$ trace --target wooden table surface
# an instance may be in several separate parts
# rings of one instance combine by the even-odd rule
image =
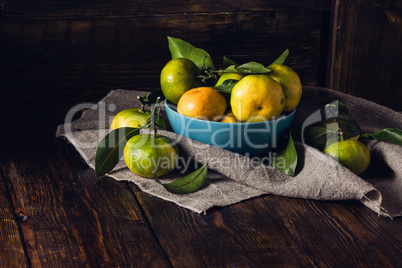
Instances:
[[[401,267],[402,218],[389,219],[379,216],[357,201],[324,202],[267,195],[226,207],[212,209],[204,215],[199,215],[143,192],[132,183],[118,182],[108,177],[96,177],[94,171],[86,165],[72,145],[55,138],[56,125],[63,122],[66,111],[61,110],[50,113],[43,111],[17,110],[6,117],[1,130],[0,173],[0,267],[58,267],[62,266],[83,267],[121,266],[142,267]]]

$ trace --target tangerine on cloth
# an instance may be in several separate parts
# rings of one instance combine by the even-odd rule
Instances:
[[[301,101],[297,109],[292,128],[292,135],[294,139],[299,160],[298,165],[298,174],[294,177],[288,176],[271,167],[247,157],[189,139],[170,131],[158,131],[158,133],[169,137],[177,143],[182,157],[176,170],[160,180],[167,182],[183,176],[180,170],[190,171],[207,162],[209,169],[206,182],[202,188],[194,193],[183,195],[176,195],[168,192],[154,180],[138,176],[128,170],[123,160],[107,175],[117,180],[133,182],[143,191],[198,213],[206,212],[209,208],[227,206],[254,197],[266,194],[272,194],[289,197],[319,200],[358,200],[367,207],[380,215],[392,218],[402,215],[402,146],[380,141],[372,141],[368,143],[374,163],[381,168],[364,173],[362,177],[356,175],[325,154],[301,142],[301,130],[321,115],[317,112],[324,104],[338,100],[348,105],[354,118],[359,123],[363,133],[377,131],[384,128],[395,128],[402,129],[402,115],[395,111],[366,100],[324,88],[304,87]],[[95,167],[95,157],[98,144],[109,132],[109,126],[113,116],[121,110],[141,106],[136,97],[145,93],[120,89],[112,91],[90,109],[85,110],[80,118],[72,122],[66,122],[58,127],[56,136],[66,138],[76,149],[91,168]]]

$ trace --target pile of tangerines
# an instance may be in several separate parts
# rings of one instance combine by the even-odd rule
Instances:
[[[177,105],[177,109],[178,113],[191,117],[199,119],[231,123],[248,122],[257,122],[274,119],[278,118],[282,113],[288,113],[294,110],[299,103],[302,93],[302,87],[300,79],[296,72],[288,66],[280,64],[274,64],[267,67],[271,72],[260,74],[249,74],[234,72],[219,72],[220,76],[215,85],[211,87],[204,86],[199,78],[201,73],[200,69],[189,59],[185,58],[174,58],[167,63],[162,70],[160,78],[161,88],[165,97],[171,102]],[[228,97],[225,97],[223,93],[218,90],[219,86],[227,80],[234,80],[238,81],[233,87]]]
[[[288,114],[295,110],[299,104],[302,94],[302,85],[298,74],[289,66],[275,62],[267,67],[261,72],[243,72],[228,68],[217,71],[212,83],[206,83],[201,70],[193,61],[185,57],[174,57],[172,52],[172,59],[166,63],[160,74],[160,84],[163,94],[167,100],[177,106],[177,112],[186,116],[203,120],[230,123],[250,123],[276,119],[283,114]],[[130,170],[139,175],[145,177],[163,176],[174,170],[179,154],[179,150],[172,140],[156,133],[156,128],[153,134],[142,134],[132,137],[124,147],[124,159]],[[336,136],[337,141],[320,150],[334,158],[357,174],[362,173],[368,166],[370,162],[370,153],[365,145],[354,139],[340,140]],[[134,108],[121,111],[115,116],[110,128],[116,130],[120,128],[144,128],[151,117],[151,112],[144,109],[144,105],[140,108]],[[166,124],[161,117],[153,119],[157,129],[166,129]],[[339,123],[335,125],[338,132]]]

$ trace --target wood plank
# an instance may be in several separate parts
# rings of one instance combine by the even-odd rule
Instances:
[[[138,190],[136,186],[132,184],[131,185],[145,213],[154,232],[174,267],[230,267],[234,266],[247,267],[308,267],[313,266],[309,258],[297,244],[272,210],[268,208],[262,199],[257,198],[228,207],[209,210],[206,215],[200,215],[179,207],[172,203],[164,201]]]
[[[402,1],[352,0],[338,0],[333,28],[331,75],[328,84],[331,88],[374,101],[400,111],[402,96],[402,67],[400,63],[402,59]]]
[[[163,2],[156,0],[139,0],[134,2],[126,0],[120,1],[118,5],[108,1],[100,1],[88,0],[71,3],[67,3],[59,0],[50,2],[48,1],[8,1],[3,4],[0,15],[10,17],[35,17],[40,16],[44,17],[67,16],[92,17],[99,16],[137,16],[165,14],[190,13],[214,13],[237,12],[247,12],[291,10],[331,10],[331,0],[310,0],[306,1],[288,0],[279,1],[269,0],[262,1],[249,0],[233,1],[229,0],[213,1],[198,1],[200,2],[177,0]]]
[[[297,243],[301,246],[313,261],[314,265],[318,267],[397,267],[402,264],[400,258],[402,252],[400,247],[402,240],[402,232],[401,217],[391,220],[377,215],[357,201],[344,201],[330,202],[287,198],[272,195],[263,197],[267,205],[281,220]]]
[[[5,182],[1,172],[0,173],[0,238],[0,267],[28,267],[28,261],[25,252],[22,238],[19,231],[18,224],[17,220],[22,221],[26,219],[20,215],[15,215],[12,205],[10,201],[9,196]],[[1,160],[0,163],[1,166]]]
[[[55,140],[54,133],[46,132],[47,128],[31,129],[29,138],[17,134],[24,133],[22,125],[19,130],[12,133],[14,139],[24,141],[6,147],[1,153],[2,164],[1,168],[10,191],[11,198],[17,215],[23,215],[27,217],[20,225],[30,264],[34,267],[42,266],[59,267],[65,264],[91,267],[132,265],[138,267],[166,267],[170,265],[143,216],[135,198],[125,183],[120,183],[106,177],[96,178],[93,170],[83,163],[79,155],[72,146]],[[32,124],[39,119],[24,115]]]
[[[377,215],[357,201],[319,201],[289,198],[271,195],[242,202],[228,207],[212,209],[205,215],[199,215],[138,191],[135,186],[131,186],[144,210],[155,233],[174,266],[179,266],[184,262],[194,267],[223,266],[239,265],[249,267],[269,266],[278,267],[288,266],[317,267],[399,267],[401,254],[402,227],[400,218],[392,220]],[[179,239],[180,244],[171,244],[172,239]]]
[[[0,44],[0,74],[3,99],[17,107],[39,105],[46,105],[44,109],[66,107],[66,100],[77,99],[89,101],[87,97],[103,96],[112,89],[121,88],[137,90],[153,90],[159,88],[159,73],[170,57],[166,37],[171,36],[181,38],[208,51],[213,58],[217,68],[222,67],[222,57],[226,56],[240,63],[254,60],[268,65],[287,48],[291,50],[289,65],[297,71],[305,85],[316,85],[319,74],[321,42],[320,37],[322,12],[313,12],[292,11],[290,12],[278,12],[272,16],[267,16],[267,12],[214,14],[177,14],[147,17],[76,19],[20,19],[14,18],[0,19],[0,23],[4,26],[0,28],[1,39]]]

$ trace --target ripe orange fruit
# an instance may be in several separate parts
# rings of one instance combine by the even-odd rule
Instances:
[[[282,113],[285,103],[285,97],[282,88],[278,82],[266,75],[248,75],[243,78],[233,87],[230,100],[232,111],[236,118],[243,122],[258,122],[277,118]]]
[[[234,115],[232,111],[229,111],[225,113],[220,121],[220,122],[229,123],[238,123],[242,122],[238,120]]]
[[[199,87],[190,90],[183,94],[178,103],[177,108],[178,113],[191,117],[204,120],[215,121],[219,121],[225,112],[227,108],[227,103],[225,97],[216,90],[210,87]]]

